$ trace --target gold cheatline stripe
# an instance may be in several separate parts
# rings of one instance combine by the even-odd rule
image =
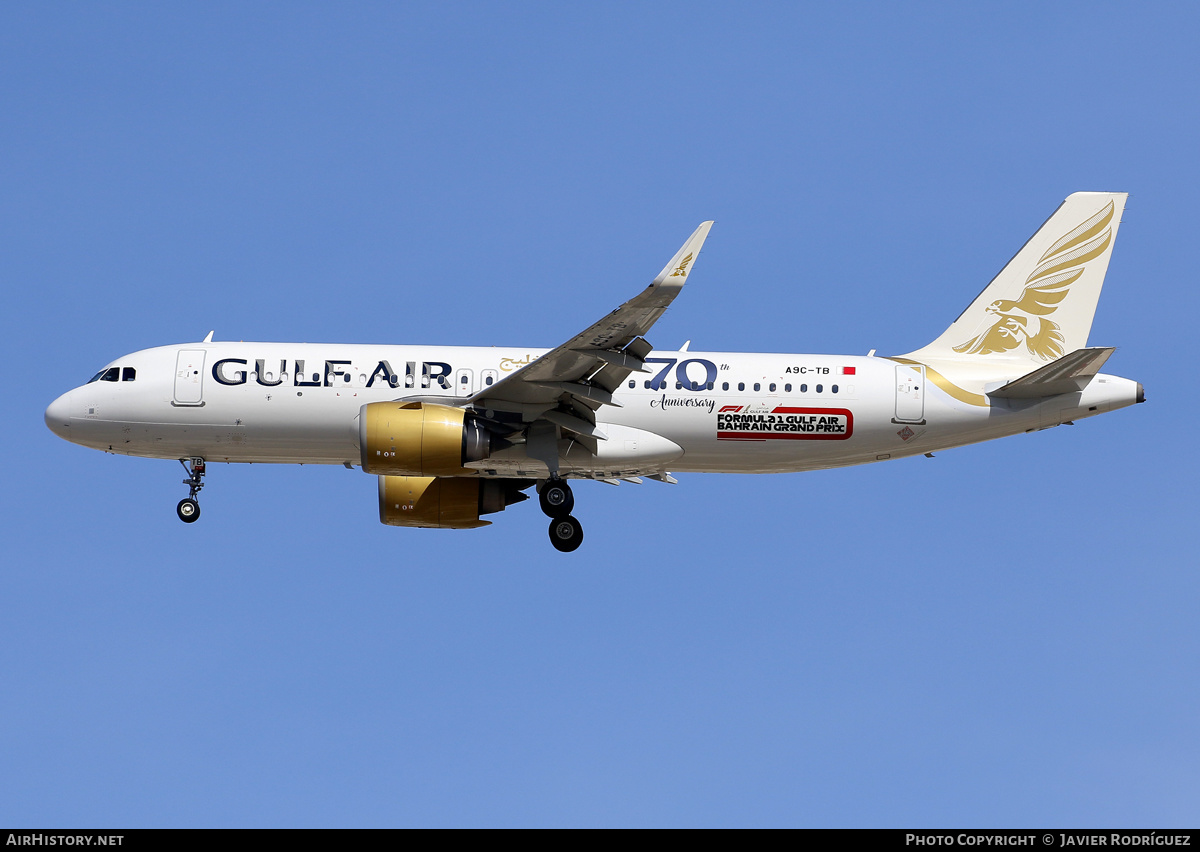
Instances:
[[[986,396],[969,392],[951,382],[936,370],[924,363],[904,358],[890,356],[886,358],[902,364],[920,366],[925,368],[927,376],[942,390],[952,397],[967,404],[985,407],[989,406],[989,402]]]

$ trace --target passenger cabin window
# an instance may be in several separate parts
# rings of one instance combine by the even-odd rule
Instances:
[[[835,394],[837,394],[839,390],[838,385],[832,385],[831,388],[831,392]]]
[[[786,393],[790,393],[792,390],[792,384],[789,383],[785,384],[784,389]]]
[[[817,384],[815,388],[816,393],[820,393],[823,391],[823,387],[821,384]]]
[[[802,393],[806,393],[808,392],[808,388],[807,384],[801,384],[800,387],[800,392]]]
[[[636,386],[636,382],[635,380],[631,380],[628,383],[628,387],[633,390]]]
[[[738,389],[739,391],[743,391],[745,390],[745,386],[744,382],[739,382],[738,385]]]
[[[761,383],[754,383],[753,388],[755,392],[760,391],[761,387]]]
[[[776,390],[776,383],[770,383],[769,388],[770,392],[775,392]]]
[[[492,376],[487,376],[485,379],[485,384],[490,387],[493,383],[494,379]]]
[[[723,381],[722,386],[723,391],[728,391],[729,389],[729,384],[728,382],[724,382]]]
[[[122,381],[128,382],[136,380],[136,373],[135,368],[129,367],[124,367],[122,373]]]

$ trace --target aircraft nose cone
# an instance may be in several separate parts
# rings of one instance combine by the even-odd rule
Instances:
[[[71,412],[72,408],[71,401],[72,391],[60,396],[49,405],[45,412],[44,417],[47,427],[59,437],[70,440],[71,424]]]

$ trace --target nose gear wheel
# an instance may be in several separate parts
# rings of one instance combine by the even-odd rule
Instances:
[[[185,498],[178,503],[177,508],[177,514],[181,521],[188,523],[193,523],[199,518],[200,512],[200,508],[198,502],[191,498]]]
[[[203,487],[203,478],[206,472],[206,464],[203,458],[192,458],[187,460],[179,459],[188,475],[187,479],[183,480],[183,484],[189,486],[189,496],[178,503],[177,508],[177,514],[181,521],[188,523],[194,523],[200,516],[200,509],[197,498],[198,494]]]

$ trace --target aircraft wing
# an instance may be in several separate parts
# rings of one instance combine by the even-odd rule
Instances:
[[[581,442],[595,451],[595,441],[605,439],[595,429],[595,411],[604,405],[616,405],[612,394],[632,372],[646,372],[643,358],[654,348],[642,337],[663,314],[682,288],[713,223],[703,222],[644,291],[540,358],[460,403],[478,408],[521,414],[525,423],[544,419],[585,439]]]

